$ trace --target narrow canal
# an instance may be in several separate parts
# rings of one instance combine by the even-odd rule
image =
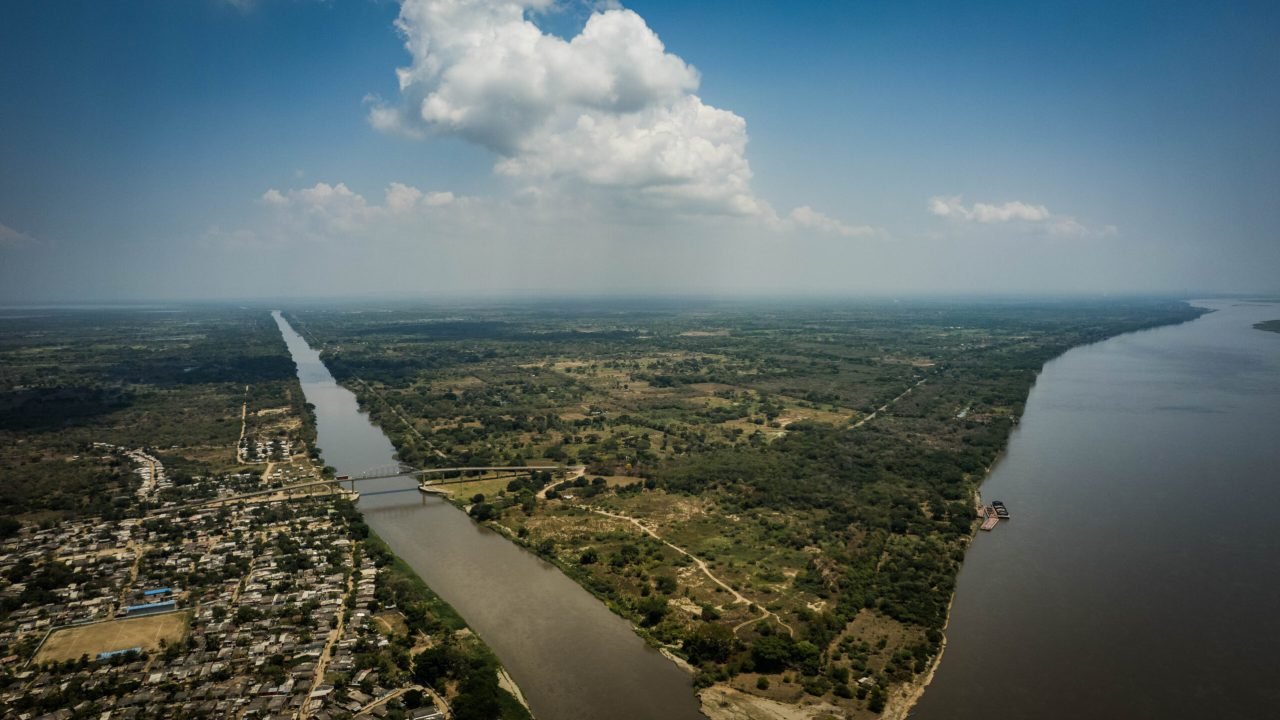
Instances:
[[[670,718],[674,720],[702,718],[689,676],[639,639],[627,624],[553,566],[476,523],[454,507],[434,497],[424,503],[418,492],[365,496],[358,504],[370,526],[443,598],[453,606],[497,654],[526,697],[538,720]],[[354,394],[338,385],[314,351],[277,311],[274,316],[296,364],[306,399],[316,407],[318,442],[325,462],[346,475],[396,463],[390,440],[360,412]],[[367,492],[416,487],[416,480],[403,477],[368,481],[361,486]]]

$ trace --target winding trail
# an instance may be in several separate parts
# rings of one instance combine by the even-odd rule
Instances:
[[[735,635],[744,627],[771,617],[787,630],[790,636],[794,637],[795,633],[794,629],[773,612],[743,595],[721,579],[714,575],[704,561],[693,554],[661,537],[658,533],[635,518],[602,510],[580,504],[579,507],[595,514],[629,522],[651,537],[692,560],[703,573],[707,577],[732,595],[736,604],[754,605],[762,614],[758,617],[743,622],[732,628]]]
[[[586,470],[585,466],[581,466],[566,473],[562,481],[572,481],[586,474]],[[535,495],[538,499],[547,500],[546,493],[555,485],[559,482],[550,482],[538,491]]]

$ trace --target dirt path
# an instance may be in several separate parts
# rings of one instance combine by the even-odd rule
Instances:
[[[587,472],[585,467],[574,468],[571,472],[566,472],[563,481],[573,481],[582,476]],[[536,493],[536,497],[543,500],[547,499],[546,494],[558,481],[553,481],[541,489]]]
[[[714,575],[704,561],[686,550],[664,539],[655,531],[638,520],[624,515],[609,512],[585,506],[579,506],[593,513],[604,516],[629,522],[651,537],[692,560],[705,576],[731,594],[734,598],[735,604],[754,605],[761,613],[760,617],[745,621],[734,627],[733,631],[735,635],[742,628],[770,617],[772,617],[794,637],[794,629],[786,623],[775,613],[767,609],[761,604],[755,602],[743,595],[721,579]]]
[[[124,585],[119,597],[119,608],[125,607],[126,603],[126,597],[130,588],[134,587],[138,577],[141,560],[149,546],[142,545],[138,545],[135,540],[131,539],[126,543],[126,549],[130,550],[135,554],[130,569],[129,578],[128,582]]]
[[[244,390],[245,396],[242,406],[241,421],[241,429],[239,438],[236,444],[236,461],[241,464],[245,464],[243,453],[243,443],[246,431],[247,421],[247,398],[250,385],[246,385]]]
[[[921,380],[908,388],[902,393],[885,404],[861,420],[851,426],[851,429],[855,429],[876,418],[880,413],[885,411],[904,397],[910,393],[917,387],[924,384],[928,378]]]
[[[339,642],[344,631],[346,615],[346,600],[354,590],[354,574],[347,576],[346,591],[342,607],[339,612],[337,625],[331,632],[328,640],[320,656],[317,660],[314,677],[309,691],[298,716],[300,720],[304,720],[311,716],[311,696],[317,689],[323,681],[327,664],[331,658],[334,646]],[[355,556],[353,547],[349,554],[348,563],[354,568]]]
[[[376,397],[390,409],[418,439],[424,442],[432,452],[436,454],[438,458],[445,459],[447,455],[435,447],[433,443],[425,437],[407,417],[402,413],[398,407],[365,381],[358,377],[353,378],[362,385],[365,389]]]

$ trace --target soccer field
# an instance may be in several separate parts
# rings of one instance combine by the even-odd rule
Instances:
[[[57,630],[46,641],[35,658],[36,662],[74,660],[86,654],[93,660],[99,653],[138,647],[148,651],[160,648],[160,641],[173,642],[180,640],[186,632],[190,613],[185,611],[134,618],[128,618]]]

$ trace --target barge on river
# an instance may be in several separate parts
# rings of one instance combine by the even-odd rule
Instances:
[[[979,508],[979,515],[984,519],[979,529],[986,531],[992,530],[998,523],[1000,518],[996,514],[994,509],[990,506],[983,506]]]

